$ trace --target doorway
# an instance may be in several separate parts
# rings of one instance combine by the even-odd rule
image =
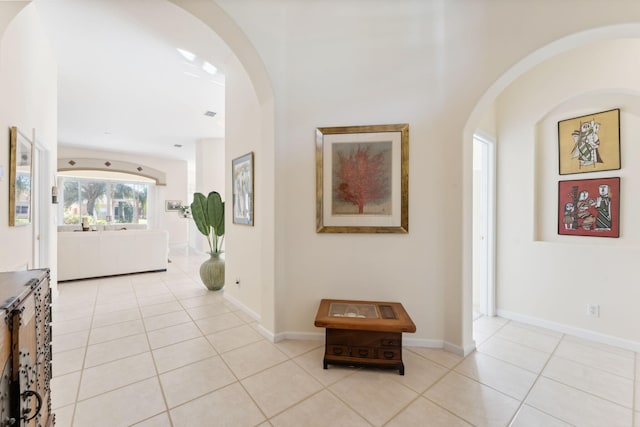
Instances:
[[[483,316],[495,316],[495,140],[491,137],[475,132],[473,140],[473,237],[472,276],[473,321]]]
[[[32,196],[33,210],[36,214],[32,218],[33,233],[32,256],[32,268],[37,268],[50,267],[48,249],[49,245],[51,220],[50,195],[48,190],[51,183],[49,180],[50,171],[49,162],[49,152],[44,146],[37,142],[34,131],[32,137],[32,141],[34,141],[33,156],[33,161],[35,174],[32,189]]]

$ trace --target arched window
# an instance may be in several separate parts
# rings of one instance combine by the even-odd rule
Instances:
[[[59,225],[81,224],[84,217],[92,225],[123,224],[147,224],[150,204],[150,198],[154,193],[155,180],[127,173],[88,170],[86,171],[73,171],[59,172],[58,179],[58,190],[62,213],[57,220]]]

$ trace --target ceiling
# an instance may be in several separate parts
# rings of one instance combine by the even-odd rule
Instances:
[[[227,45],[208,27],[193,16],[166,0],[35,0],[30,7],[36,7],[51,43],[58,65],[58,143],[64,145],[152,155],[193,161],[195,142],[200,139],[224,137],[225,66],[232,54]],[[202,69],[205,61],[215,66],[218,71],[213,75]],[[177,49],[196,54],[196,59],[187,60]],[[215,112],[213,117],[204,114],[208,111]]]

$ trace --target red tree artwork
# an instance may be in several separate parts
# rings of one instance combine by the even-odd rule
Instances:
[[[364,208],[367,203],[379,202],[389,197],[390,192],[389,183],[389,167],[390,143],[379,142],[372,143],[342,144],[342,148],[347,148],[347,150],[338,150],[337,155],[337,162],[335,170],[336,178],[336,185],[334,190],[335,200],[357,205],[358,214],[364,214]]]

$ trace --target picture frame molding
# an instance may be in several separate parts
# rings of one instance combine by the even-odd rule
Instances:
[[[320,127],[316,129],[316,233],[408,233],[409,225],[409,123],[396,124],[329,127]],[[327,180],[325,176],[325,137],[337,135],[344,136],[345,142],[356,141],[363,142],[357,138],[371,134],[379,134],[383,137],[385,133],[390,133],[399,138],[398,158],[392,157],[392,168],[399,168],[398,183],[392,187],[392,191],[398,191],[397,198],[400,201],[391,208],[399,210],[397,222],[392,225],[353,225],[349,224],[341,225],[328,225],[325,213],[325,205],[330,201],[332,189],[325,189],[325,184]]]

